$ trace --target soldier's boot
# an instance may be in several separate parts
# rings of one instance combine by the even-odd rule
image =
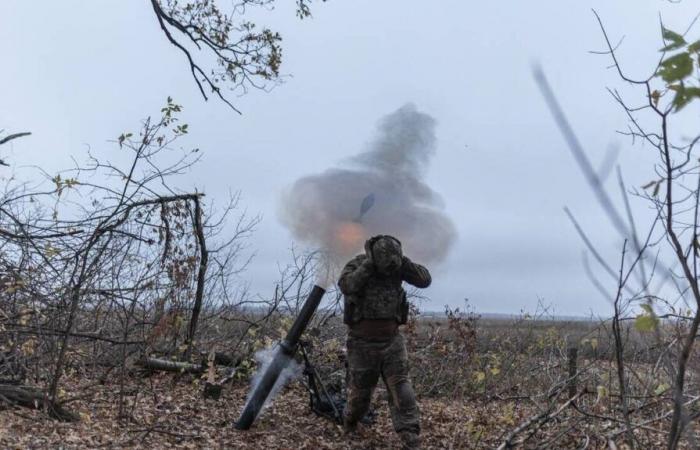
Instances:
[[[421,447],[421,443],[420,436],[416,433],[408,431],[399,432],[399,436],[402,442],[402,450],[419,450]]]
[[[357,421],[351,419],[346,416],[343,419],[343,430],[345,435],[352,435],[356,433],[358,424]]]

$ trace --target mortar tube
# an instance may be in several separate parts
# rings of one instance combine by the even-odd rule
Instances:
[[[295,353],[300,338],[311,319],[325,293],[325,289],[315,284],[305,302],[300,312],[286,336],[279,344],[271,363],[266,370],[261,380],[254,389],[253,393],[244,408],[234,427],[240,430],[248,430],[255,420],[281,373]]]

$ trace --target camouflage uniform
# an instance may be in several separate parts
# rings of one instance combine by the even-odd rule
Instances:
[[[419,447],[420,416],[413,389],[408,378],[408,360],[404,339],[397,327],[406,322],[408,310],[406,294],[401,285],[403,281],[421,288],[427,287],[431,281],[430,273],[424,267],[414,263],[401,254],[400,242],[388,236],[379,236],[367,241],[365,255],[358,255],[349,262],[342,271],[338,284],[345,297],[344,318],[349,330],[347,342],[348,358],[348,402],[344,415],[344,424],[347,431],[353,431],[359,421],[368,410],[372,394],[380,376],[386,385],[389,396],[388,400],[394,429],[400,436],[406,448],[415,448]]]

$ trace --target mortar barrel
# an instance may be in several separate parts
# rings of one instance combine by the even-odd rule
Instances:
[[[314,285],[300,312],[285,338],[279,345],[271,362],[253,392],[235,426],[239,430],[248,430],[259,413],[282,371],[286,366],[295,352],[299,339],[308,325],[325,292],[320,286]]]

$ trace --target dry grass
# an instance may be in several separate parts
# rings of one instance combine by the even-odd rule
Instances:
[[[361,428],[357,437],[348,440],[337,425],[316,416],[309,410],[306,390],[298,381],[290,385],[262,415],[250,431],[239,431],[232,427],[245,401],[247,385],[240,383],[226,390],[219,401],[202,399],[200,387],[192,378],[158,374],[146,379],[132,381],[128,401],[130,417],[118,418],[118,407],[113,400],[118,385],[108,383],[93,390],[90,398],[74,402],[72,407],[83,417],[80,423],[63,423],[47,419],[42,413],[24,410],[7,410],[0,412],[0,448],[35,449],[58,448],[70,449],[87,448],[177,448],[340,449],[397,448],[399,443],[392,429],[382,389],[375,394],[379,415],[375,425]],[[426,448],[468,448],[478,440],[479,447],[490,448],[498,442],[498,436],[529,412],[512,402],[493,402],[485,404],[479,401],[462,402],[443,399],[420,399],[423,418],[423,436]],[[65,396],[81,395],[82,390],[76,380],[70,380]],[[503,409],[513,411],[513,416],[503,417]]]
[[[481,321],[472,316],[458,314],[442,319],[413,320],[404,330],[411,351],[412,375],[422,413],[423,439],[426,448],[484,449],[498,447],[513,429],[531,420],[531,425],[512,439],[521,448],[606,448],[610,439],[623,446],[624,430],[610,340],[603,324],[525,320],[507,321]],[[148,448],[373,449],[396,448],[399,444],[392,428],[382,387],[374,395],[379,414],[376,424],[362,429],[357,437],[347,438],[338,426],[313,414],[308,407],[308,395],[301,379],[289,385],[249,431],[236,431],[233,426],[243,406],[248,389],[248,369],[241,367],[241,375],[225,388],[220,401],[202,399],[202,381],[197,376],[160,373],[148,375],[131,370],[122,378],[117,370],[101,384],[97,383],[104,369],[94,368],[68,372],[61,398],[80,397],[68,405],[83,418],[80,423],[59,423],[39,412],[17,409],[0,410],[0,448]],[[672,403],[660,372],[655,370],[648,351],[651,337],[628,330],[628,366],[633,424],[644,424],[634,432],[640,448],[657,448],[664,444]],[[343,326],[331,321],[320,333],[312,333],[313,359],[324,376],[342,367]],[[575,344],[579,346],[577,385],[579,396],[574,404],[567,405],[566,382],[568,378],[566,348]],[[693,368],[688,392],[695,391],[696,375]],[[124,392],[122,409],[125,413],[120,417],[119,393]]]

